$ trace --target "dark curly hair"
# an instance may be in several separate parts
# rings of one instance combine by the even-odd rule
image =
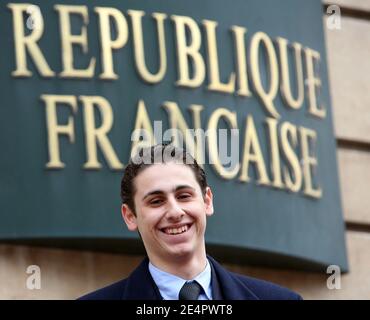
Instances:
[[[144,147],[139,149],[136,155],[133,156],[126,167],[121,182],[121,194],[122,204],[127,204],[134,214],[136,215],[134,200],[135,191],[134,181],[135,177],[146,168],[147,168],[154,164],[173,162],[183,164],[191,168],[200,187],[204,198],[208,184],[207,185],[206,176],[204,170],[200,167],[196,161],[185,149],[181,149],[167,143],[163,143],[148,147]]]

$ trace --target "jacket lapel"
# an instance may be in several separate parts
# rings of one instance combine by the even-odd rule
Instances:
[[[159,290],[150,274],[148,266],[149,260],[147,256],[141,263],[131,274],[127,279],[127,283],[123,292],[122,299],[129,300],[162,300]]]
[[[208,260],[211,262],[218,280],[219,286],[221,290],[222,296],[224,300],[259,300],[257,296],[241,281],[223,267],[211,257],[207,255]]]
[[[213,265],[213,263],[209,262],[211,269],[211,280],[212,292],[212,296],[213,300],[224,300],[222,291],[219,283],[218,278],[216,274],[215,269]]]

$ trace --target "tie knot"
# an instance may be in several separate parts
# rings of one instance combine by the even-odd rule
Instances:
[[[181,289],[179,293],[179,300],[198,300],[198,298],[202,289],[202,288],[198,282],[196,281],[189,281],[191,282],[186,282]]]

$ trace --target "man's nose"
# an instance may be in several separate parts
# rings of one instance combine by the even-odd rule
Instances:
[[[166,215],[168,219],[176,220],[176,221],[181,219],[184,214],[185,214],[181,206],[178,202],[176,198],[172,197],[168,200],[167,206],[167,210]]]

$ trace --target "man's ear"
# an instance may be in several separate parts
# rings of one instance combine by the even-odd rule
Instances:
[[[214,213],[213,202],[213,195],[210,187],[207,187],[204,199],[206,211],[206,215],[210,216]]]
[[[127,226],[130,231],[136,231],[138,227],[137,224],[136,217],[132,211],[127,204],[122,204],[121,209],[122,216]]]

